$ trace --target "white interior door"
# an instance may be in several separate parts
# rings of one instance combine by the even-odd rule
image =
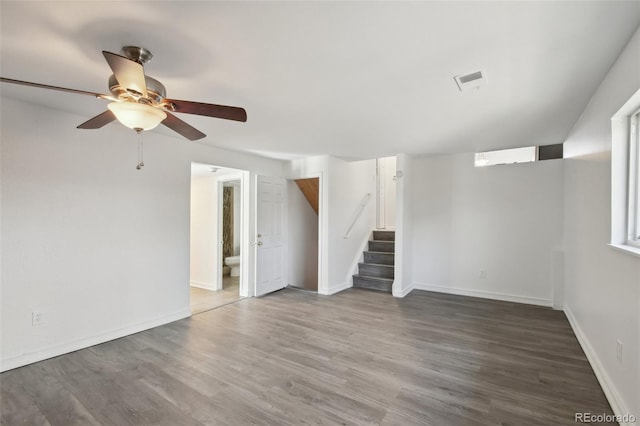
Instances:
[[[257,191],[256,256],[256,288],[255,295],[260,296],[280,289],[285,287],[284,270],[284,254],[285,250],[284,241],[284,179],[277,177],[257,176]]]

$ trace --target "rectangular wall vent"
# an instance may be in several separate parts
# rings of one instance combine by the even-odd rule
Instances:
[[[460,75],[454,77],[460,91],[477,88],[486,84],[486,75],[483,70],[479,70],[468,74]]]
[[[477,72],[459,77],[460,82],[465,84],[470,82],[476,80],[483,78],[482,72],[480,71]]]

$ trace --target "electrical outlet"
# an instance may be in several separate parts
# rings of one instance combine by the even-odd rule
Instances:
[[[623,361],[623,343],[619,340],[617,340],[616,349],[616,354],[618,362],[622,363]]]
[[[482,279],[486,279],[487,275],[487,271],[483,269],[479,271],[479,277]]]
[[[42,324],[43,320],[43,313],[40,311],[32,311],[32,326],[36,326]]]

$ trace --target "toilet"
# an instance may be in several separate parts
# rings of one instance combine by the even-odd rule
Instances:
[[[231,268],[230,275],[232,277],[239,277],[240,275],[240,259],[241,259],[240,255],[235,255],[237,256],[226,257],[224,260],[225,265],[229,266]]]

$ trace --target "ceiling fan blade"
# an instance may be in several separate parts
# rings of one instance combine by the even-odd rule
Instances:
[[[139,63],[132,60],[126,57],[109,52],[103,50],[103,54],[107,62],[111,68],[119,84],[128,91],[138,96],[147,97],[146,84],[143,66]]]
[[[192,114],[212,117],[237,121],[246,122],[247,118],[246,112],[243,108],[197,102],[189,101],[167,99],[164,101],[171,104],[174,109],[174,112]]]
[[[74,89],[66,88],[62,87],[36,83],[13,79],[2,77],[0,77],[0,82],[14,84],[46,89],[78,94],[87,95],[105,99],[111,99],[111,96],[98,93]]]
[[[166,111],[167,116],[162,122],[162,124],[168,127],[181,135],[186,138],[192,141],[204,138],[206,135],[192,126],[178,118],[174,115]]]
[[[101,128],[107,124],[108,124],[116,119],[115,115],[109,110],[108,110],[100,114],[77,126],[77,128],[82,129],[96,129]]]

